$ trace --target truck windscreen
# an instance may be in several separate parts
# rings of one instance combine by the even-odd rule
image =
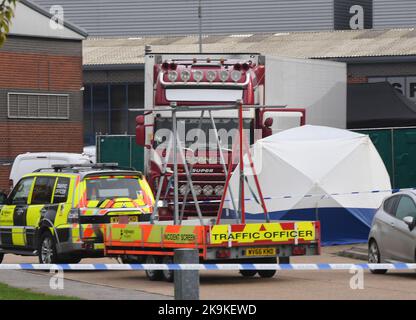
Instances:
[[[191,148],[195,147],[202,148],[209,150],[215,150],[217,147],[215,136],[215,132],[212,126],[210,119],[203,119],[203,122],[201,126],[201,131],[197,131],[201,120],[198,118],[183,118],[178,120],[178,132],[180,139],[186,148]],[[222,147],[226,149],[231,149],[234,141],[238,136],[238,119],[234,118],[215,118],[215,122]],[[172,126],[172,118],[167,118],[157,117],[155,120],[155,149],[163,143],[167,143],[171,134]],[[244,119],[244,133],[247,137],[247,141],[252,142],[253,120],[251,119]]]

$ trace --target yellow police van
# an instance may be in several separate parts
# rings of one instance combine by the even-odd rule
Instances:
[[[24,176],[17,184],[7,198],[0,197],[0,264],[3,259],[4,254],[9,253],[20,255],[38,255],[40,263],[77,263],[84,257],[99,257],[103,255],[103,234],[105,225],[111,223],[133,223],[149,220],[154,204],[154,196],[144,176],[139,172],[132,169],[124,169],[115,164],[92,164],[90,165],[55,165],[50,168],[37,170]]]

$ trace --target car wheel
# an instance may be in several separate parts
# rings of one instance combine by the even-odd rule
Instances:
[[[271,278],[276,274],[276,270],[259,270],[258,273],[259,273],[260,277],[265,278]]]
[[[78,264],[82,259],[81,257],[71,256],[69,257],[63,257],[59,259],[60,263],[71,264]]]
[[[152,281],[157,281],[162,279],[163,275],[162,270],[145,270],[147,278]],[[146,257],[145,263],[148,264],[155,264],[159,263],[159,258],[154,256],[149,255],[149,256]]]
[[[265,278],[271,278],[275,275],[277,271],[275,270],[258,270],[258,273],[260,277]],[[271,258],[266,260],[265,259],[264,263],[275,264],[277,263],[277,259],[275,258]]]
[[[168,282],[173,282],[174,280],[174,270],[162,270],[163,279]],[[171,256],[167,256],[163,258],[162,261],[163,264],[172,264],[173,262],[173,260]]]
[[[4,256],[4,254],[2,253],[0,253],[0,265],[2,263]]]
[[[137,258],[137,257],[130,255],[124,255],[120,257],[122,263],[125,264],[137,264],[139,262]]]
[[[38,253],[39,259],[39,263],[44,264],[54,264],[58,263],[58,259],[57,254],[55,241],[51,233],[47,231],[42,234],[40,240]]]
[[[257,271],[255,270],[241,270],[239,271],[242,276],[245,277],[252,277],[256,275],[257,273]]]
[[[372,264],[377,264],[381,262],[381,258],[379,249],[376,241],[374,240],[373,239],[370,243],[369,247],[368,258],[368,262]],[[370,272],[374,274],[384,274],[388,271],[385,269],[370,269]]]

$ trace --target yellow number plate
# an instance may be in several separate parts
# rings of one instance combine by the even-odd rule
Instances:
[[[125,217],[121,216],[123,217],[111,217],[110,221],[112,222],[110,223],[130,223],[137,222],[139,221],[138,216],[128,216],[130,217],[124,216]]]
[[[249,248],[245,250],[245,256],[275,256],[276,254],[276,248]]]

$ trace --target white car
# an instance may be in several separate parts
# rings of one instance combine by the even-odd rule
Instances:
[[[11,187],[14,187],[21,177],[36,170],[43,168],[49,168],[55,164],[92,164],[91,158],[86,155],[74,153],[43,152],[41,153],[27,153],[18,155],[14,160],[10,175],[10,183]]]
[[[85,155],[89,157],[92,162],[92,163],[96,163],[96,146],[94,145],[90,146],[88,146],[84,147],[83,151],[83,155]]]

